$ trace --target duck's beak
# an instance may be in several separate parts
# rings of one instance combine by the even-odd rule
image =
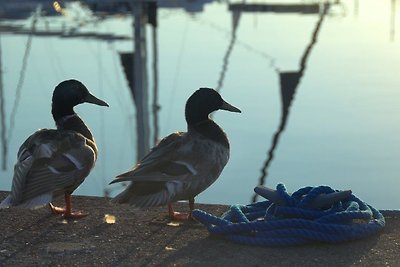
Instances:
[[[109,105],[105,102],[104,101],[99,99],[93,95],[89,93],[84,99],[84,102],[95,104],[101,106],[105,106],[109,107]]]
[[[219,108],[222,110],[226,110],[228,111],[241,113],[241,110],[228,103],[224,101],[223,102],[223,103],[221,107]]]

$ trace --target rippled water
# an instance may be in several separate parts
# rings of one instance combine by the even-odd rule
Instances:
[[[329,185],[336,189],[352,189],[357,196],[375,207],[389,209],[400,208],[399,187],[400,133],[400,46],[397,32],[400,28],[400,1],[369,0],[365,1],[344,1],[330,8],[327,15],[282,13],[240,13],[235,25],[227,4],[218,2],[205,3],[203,11],[190,13],[180,8],[159,8],[158,15],[157,39],[158,43],[159,98],[158,126],[160,138],[174,131],[186,129],[183,112],[186,99],[196,89],[203,86],[218,88],[225,99],[242,110],[242,114],[219,111],[212,116],[225,130],[231,142],[231,158],[217,182],[197,198],[199,202],[234,204],[249,202],[275,139],[274,155],[267,168],[266,185],[272,187],[284,182],[290,192],[307,185]],[[132,39],[108,41],[82,38],[67,38],[0,33],[5,109],[4,118],[8,144],[7,169],[0,172],[0,189],[10,190],[13,166],[19,146],[35,129],[54,126],[50,112],[50,101],[53,88],[62,80],[72,78],[80,79],[95,95],[109,102],[110,108],[87,105],[78,106],[76,110],[91,128],[98,142],[100,153],[96,168],[74,194],[103,195],[106,188],[112,195],[122,190],[119,185],[112,187],[107,186],[114,176],[129,169],[136,161],[137,142],[135,109],[118,53],[133,51]],[[79,25],[78,32],[95,31],[132,37],[132,18],[128,16],[114,16],[95,22]],[[58,29],[63,25],[77,25],[72,16],[39,18],[35,26],[39,29]],[[149,111],[151,111],[153,76],[152,29],[147,25],[149,84]],[[23,23],[28,30],[32,24],[32,19],[15,21],[4,20],[0,23]],[[287,93],[293,90],[293,99],[286,97],[286,102],[281,102],[281,87]],[[154,135],[153,115],[150,114],[151,143]],[[285,121],[280,120],[287,110]],[[291,105],[282,109],[283,103]]]

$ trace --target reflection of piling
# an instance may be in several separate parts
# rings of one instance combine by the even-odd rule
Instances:
[[[259,185],[264,185],[268,174],[268,168],[274,157],[274,153],[279,141],[281,135],[285,128],[288,118],[291,105],[297,88],[304,73],[306,68],[306,64],[312,49],[316,43],[319,32],[324,18],[329,8],[329,4],[325,4],[322,12],[312,35],[311,42],[306,48],[300,61],[300,67],[299,71],[291,72],[280,72],[280,86],[281,94],[282,110],[281,121],[279,126],[276,132],[273,137],[270,149],[269,149],[266,160],[261,170],[261,175],[259,179]],[[252,200],[254,203],[257,199],[258,195],[254,193]]]
[[[152,66],[154,71],[153,98],[154,142],[156,142],[158,135],[158,112],[159,108],[158,103],[158,73],[157,62],[158,58],[157,49],[157,34],[156,30],[157,22],[157,7],[156,2],[145,2],[135,1],[131,3],[132,16],[134,20],[133,24],[134,44],[134,53],[120,53],[120,58],[123,68],[136,109],[137,154],[137,161],[139,161],[150,151],[150,119],[148,107],[148,102],[149,98],[148,93],[147,63],[146,36],[146,23],[152,24],[153,28],[152,37],[153,35],[153,62]],[[106,188],[105,195],[109,193]]]
[[[158,124],[158,112],[160,108],[158,101],[158,52],[157,48],[158,44],[157,33],[157,2],[148,2],[148,23],[152,25],[152,44],[153,60],[152,64],[153,72],[153,101],[152,105],[153,117],[153,144],[158,143],[159,129]]]
[[[157,32],[156,27],[153,27],[153,59],[153,102],[152,106],[153,116],[153,131],[154,129],[153,138],[153,142],[154,146],[157,142],[158,144],[159,133],[158,112],[160,108],[160,107],[158,103],[158,69],[157,64],[158,60],[157,41]]]
[[[137,158],[139,161],[149,150],[149,114],[147,105],[148,101],[147,78],[147,64],[146,59],[147,55],[146,46],[146,33],[145,29],[147,17],[145,11],[145,3],[133,1],[132,4],[132,9],[134,20],[134,52],[135,50],[133,61],[134,68],[133,69],[133,89],[135,97],[137,129],[138,138],[137,147],[138,151]]]
[[[1,124],[0,134],[2,153],[2,170],[6,170],[7,158],[7,144],[6,135],[5,114],[5,106],[4,108],[5,103],[4,99],[3,82],[3,78],[2,73],[3,75],[2,64],[2,54],[1,41],[0,43],[0,126]]]
[[[153,40],[153,62],[152,66],[153,70],[153,101],[152,105],[153,117],[154,135],[153,139],[154,143],[158,141],[158,112],[159,108],[158,103],[158,72],[157,63],[158,59],[157,46],[157,7],[156,2],[133,2],[131,6],[133,14],[134,22],[133,26],[134,30],[134,53],[120,53],[120,57],[133,99],[136,109],[137,139],[137,160],[139,161],[143,156],[147,154],[150,149],[150,128],[149,123],[150,119],[148,107],[148,102],[149,98],[148,91],[147,63],[146,36],[146,23],[152,24],[153,28],[152,34]]]

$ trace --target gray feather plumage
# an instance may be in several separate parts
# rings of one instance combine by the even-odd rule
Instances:
[[[72,192],[81,184],[94,165],[97,155],[97,150],[94,143],[75,131],[64,131],[43,129],[36,132],[25,141],[19,150],[17,162],[14,168],[14,174],[10,196],[2,202],[0,206],[21,206],[29,208],[34,208],[38,206],[42,206],[50,202],[53,197],[64,193],[65,190]]]
[[[137,207],[142,207],[159,206],[180,200],[186,200],[194,197],[212,184],[217,179],[229,158],[229,149],[211,140],[202,137],[194,133],[184,133],[180,132],[169,135],[165,138],[155,147],[151,151],[133,170],[118,176],[112,183],[127,181],[133,182],[128,188],[114,198],[112,202],[123,203],[128,203]],[[158,192],[143,195],[139,186],[145,186],[146,182],[159,182],[164,184],[163,188]],[[205,153],[195,153],[192,151],[205,151]],[[176,164],[182,166],[177,168]]]

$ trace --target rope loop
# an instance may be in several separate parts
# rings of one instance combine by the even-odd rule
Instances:
[[[349,191],[342,191],[334,190],[328,186],[306,187],[300,189],[290,195],[283,184],[278,184],[275,190],[258,186],[254,191],[268,200],[245,205],[233,205],[220,218],[201,210],[194,210],[192,216],[206,226],[211,235],[222,235],[225,239],[244,244],[266,246],[289,246],[306,244],[312,242],[322,242],[335,243],[349,241],[366,237],[376,233],[385,226],[385,219],[379,211],[359,199]]]

